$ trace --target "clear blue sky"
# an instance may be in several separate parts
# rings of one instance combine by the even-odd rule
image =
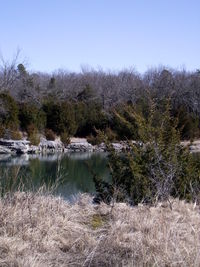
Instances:
[[[79,71],[81,65],[88,65],[95,68],[99,66],[106,70],[108,69],[117,70],[134,66],[139,72],[144,72],[147,68],[160,65],[164,65],[176,68],[184,67],[189,70],[194,70],[200,67],[200,0],[0,0],[0,49],[5,58],[11,57],[18,46],[22,51],[22,55],[28,59],[30,69],[44,71],[52,71],[59,68],[63,68],[74,71]]]

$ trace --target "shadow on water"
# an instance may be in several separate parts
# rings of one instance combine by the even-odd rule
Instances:
[[[93,193],[95,190],[92,175],[89,170],[88,164],[94,173],[106,180],[110,180],[109,171],[107,165],[107,158],[105,153],[88,153],[84,152],[84,153],[57,154],[49,155],[24,155],[18,156],[0,155],[0,161],[1,179],[3,185],[8,177],[13,179],[17,179],[17,185],[24,183],[23,184],[26,190],[31,190],[36,189],[43,185],[49,186],[53,185],[57,180],[59,183],[55,193],[61,195],[66,198],[70,199],[79,192],[84,192]]]

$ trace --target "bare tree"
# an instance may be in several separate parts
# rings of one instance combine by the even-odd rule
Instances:
[[[0,56],[0,91],[11,90],[14,88],[14,85],[17,78],[17,70],[16,70],[19,60],[20,50],[18,49],[11,60],[10,61],[5,59],[1,53]]]

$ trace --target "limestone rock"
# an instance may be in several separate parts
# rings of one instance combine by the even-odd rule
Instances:
[[[12,152],[10,149],[4,146],[1,146],[0,144],[0,154],[11,154]]]
[[[38,147],[39,147],[39,151],[44,152],[44,151],[49,152],[60,152],[64,151],[64,144],[59,140],[61,139],[57,139],[54,141],[50,141],[43,138],[42,138]]]
[[[30,142],[25,140],[12,140],[0,139],[0,146],[4,148],[3,150],[2,148],[2,151],[6,151],[5,149],[8,149],[9,153],[23,154],[28,152]]]
[[[72,143],[70,144],[66,147],[68,151],[77,152],[89,152],[93,151],[93,146],[87,142],[78,143],[80,142],[76,143]]]

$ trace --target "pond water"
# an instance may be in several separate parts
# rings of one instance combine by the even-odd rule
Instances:
[[[105,180],[110,180],[109,171],[107,164],[107,157],[105,153],[86,153],[55,154],[42,156],[38,155],[30,155],[12,156],[6,155],[0,156],[0,181],[3,187],[9,186],[15,188],[23,184],[26,190],[36,190],[44,184],[47,186],[57,185],[55,193],[61,195],[69,200],[78,193],[83,192],[94,193],[95,189],[92,177],[92,173],[94,173]]]

